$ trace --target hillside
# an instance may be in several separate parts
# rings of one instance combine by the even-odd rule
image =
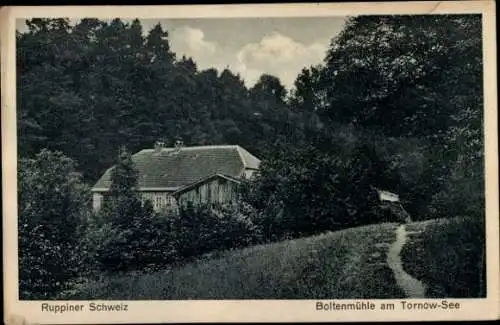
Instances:
[[[401,254],[404,269],[414,277],[422,281],[427,287],[425,296],[435,298],[448,297],[459,298],[486,297],[486,274],[485,261],[483,257],[485,253],[485,225],[483,221],[473,218],[457,217],[449,219],[438,219],[412,224],[407,227],[409,235],[409,244],[404,246]]]
[[[101,278],[83,283],[74,292],[65,294],[66,299],[212,299],[368,299],[400,298],[408,296],[397,285],[392,271],[387,262],[387,254],[396,239],[397,224],[389,223],[353,228],[321,235],[225,252],[216,259],[202,259],[177,269],[145,275],[127,274]],[[402,256],[404,269],[428,285],[426,297],[436,297],[432,292],[437,280],[450,291],[439,296],[456,297],[452,282],[457,280],[457,286],[463,286],[464,274],[478,274],[477,267],[479,255],[462,254],[463,260],[454,260],[452,267],[440,256],[427,251],[439,243],[448,247],[441,252],[459,252],[463,246],[474,247],[473,237],[467,235],[471,226],[477,229],[479,224],[468,219],[457,218],[449,220],[436,220],[413,223],[406,226],[408,230],[408,240],[403,249]],[[443,278],[437,279],[435,273],[450,275],[451,282]],[[477,286],[474,280],[468,283],[472,291]]]
[[[355,228],[304,238],[226,252],[221,257],[211,260],[201,260],[178,269],[146,275],[126,275],[101,278],[85,284],[75,293],[68,299],[257,299],[355,298],[385,298],[404,297],[403,293],[395,286],[391,271],[385,263],[387,247],[394,241],[397,224],[382,224]]]

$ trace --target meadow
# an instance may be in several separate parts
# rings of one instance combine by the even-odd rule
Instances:
[[[410,233],[408,244],[404,246],[401,254],[404,267],[408,273],[425,283],[427,287],[426,297],[435,298],[450,297],[457,298],[485,297],[486,293],[485,257],[485,223],[479,219],[468,217],[455,217],[457,218],[428,220],[428,221],[410,224],[407,228]]]
[[[224,252],[214,259],[203,258],[178,268],[149,274],[125,273],[84,280],[71,292],[66,292],[63,299],[117,299],[122,300],[159,299],[163,300],[216,299],[315,299],[393,298],[404,297],[404,293],[395,285],[392,272],[385,263],[387,247],[395,240],[394,231],[398,224],[388,223],[354,228],[303,238]]]

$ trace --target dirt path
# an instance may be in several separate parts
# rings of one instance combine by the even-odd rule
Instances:
[[[394,274],[398,286],[402,288],[408,298],[425,298],[425,285],[420,281],[405,272],[402,265],[401,255],[401,251],[407,239],[407,234],[405,225],[403,224],[396,229],[396,240],[390,247],[387,256],[387,262]]]

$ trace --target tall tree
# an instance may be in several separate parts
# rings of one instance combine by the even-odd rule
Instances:
[[[361,16],[350,19],[338,37],[333,39],[325,60],[324,82],[327,98],[327,105],[319,114],[330,121],[352,124],[376,130],[390,137],[408,137],[420,139],[428,158],[425,172],[421,174],[420,183],[414,189],[413,197],[425,195],[419,202],[431,200],[457,171],[468,169],[462,162],[468,161],[469,166],[476,166],[476,176],[463,181],[481,184],[482,152],[482,121],[483,103],[481,17],[477,15],[445,15],[399,16]]]
[[[430,137],[442,136],[453,123],[451,116],[462,109],[472,107],[480,111],[482,107],[481,83],[482,78],[480,16],[474,15],[426,15],[424,16],[363,16],[352,18],[338,37],[333,40],[325,61],[327,68],[326,72],[328,100],[329,106],[325,115],[335,120],[380,128],[388,135],[405,135]]]
[[[175,137],[175,123],[170,122],[174,120],[173,113],[175,110],[175,101],[173,100],[176,95],[176,91],[173,86],[176,72],[174,64],[175,60],[175,55],[171,50],[167,31],[163,29],[162,25],[158,23],[148,32],[144,42],[145,60],[140,68],[143,72],[140,79],[136,84],[141,90],[141,96],[134,110],[136,119],[134,124],[136,133],[135,141],[138,148],[148,146],[159,138],[165,137],[170,138]]]
[[[326,92],[324,83],[325,79],[323,75],[325,71],[323,66],[318,65],[316,66],[312,66],[308,68],[303,68],[301,72],[297,77],[294,83],[295,88],[291,98],[291,107],[298,111],[314,112],[318,111],[323,111],[326,104]]]
[[[116,164],[111,171],[111,184],[108,192],[105,197],[103,208],[103,213],[108,221],[119,226],[125,227],[130,224],[137,214],[140,215],[142,204],[138,190],[138,179],[139,175],[131,156],[125,147],[121,147],[118,155],[118,159]]]
[[[91,251],[102,268],[109,271],[145,268],[144,260],[150,251],[154,249],[157,237],[152,237],[156,232],[154,220],[155,213],[149,201],[142,202],[138,188],[138,174],[131,156],[125,147],[121,147],[117,163],[111,171],[111,184],[108,192],[105,197],[103,206],[100,212],[104,224],[98,232],[90,242]]]
[[[266,100],[270,101],[273,100],[277,104],[284,104],[287,92],[286,89],[278,78],[274,76],[267,74],[262,74],[256,84],[250,89],[250,93],[253,98],[257,99],[257,98]]]
[[[18,35],[17,71],[20,124],[20,152],[32,155],[45,146],[57,150],[67,151],[69,147],[75,143],[73,135],[65,132],[65,123],[74,125],[79,110],[82,106],[82,100],[73,87],[72,72],[73,65],[78,59],[78,54],[73,50],[72,46],[69,23],[67,19],[33,19],[27,22],[29,29],[28,33]]]
[[[43,150],[33,158],[21,158],[18,165],[19,193],[19,216],[18,220],[20,295],[21,299],[45,299],[52,298],[59,292],[69,287],[67,281],[79,275],[80,270],[80,249],[78,241],[81,235],[81,226],[88,217],[90,208],[90,190],[83,184],[81,176],[75,171],[76,165],[72,160],[60,152]]]

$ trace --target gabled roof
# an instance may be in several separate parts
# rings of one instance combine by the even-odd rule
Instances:
[[[177,151],[175,148],[163,148],[159,153],[152,149],[144,149],[133,155],[132,158],[139,173],[138,185],[140,190],[176,191],[180,188],[215,174],[221,174],[229,177],[240,178],[245,169],[258,169],[260,164],[260,160],[241,147],[236,145],[222,145],[218,146],[206,146],[184,147]],[[95,191],[105,191],[110,187],[111,166],[96,183],[92,190]]]
[[[235,146],[244,164],[246,169],[258,169],[260,164],[260,160],[251,154],[246,150],[239,146]]]
[[[195,188],[200,185],[208,182],[213,180],[217,178],[225,179],[225,180],[239,184],[242,182],[239,179],[225,175],[221,174],[214,174],[207,177],[205,177],[195,182],[188,185],[182,187],[173,193],[174,196],[176,196],[192,189]]]

